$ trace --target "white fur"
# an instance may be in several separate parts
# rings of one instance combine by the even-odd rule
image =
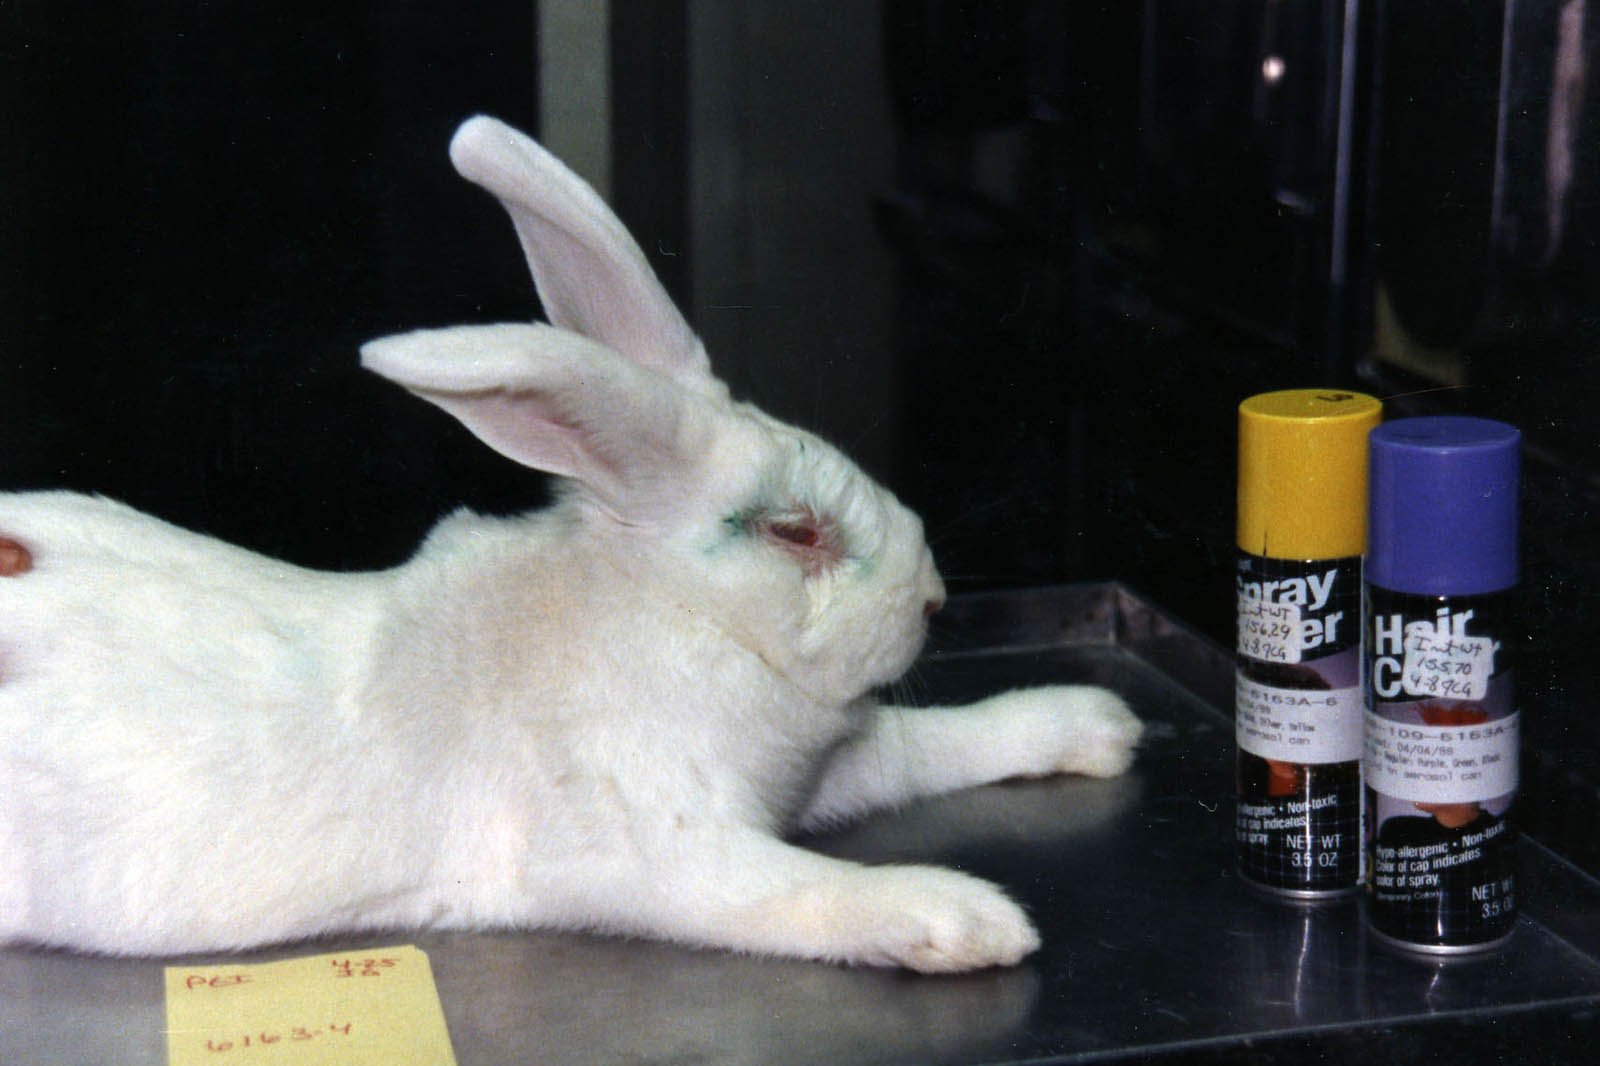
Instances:
[[[554,508],[511,520],[462,513],[443,521],[409,563],[386,573],[332,576],[270,561],[99,499],[62,493],[0,495],[0,532],[33,550],[34,571],[0,581],[0,937],[110,953],[206,952],[362,928],[548,927],[605,930],[754,952],[946,972],[1016,962],[1039,944],[1027,917],[997,887],[957,872],[920,866],[867,868],[785,844],[782,835],[983,781],[1064,771],[1114,775],[1127,766],[1141,727],[1116,697],[1095,688],[1052,688],[1005,694],[964,709],[874,708],[865,694],[909,667],[943,591],[916,518],[824,442],[732,401],[631,240],[592,192],[526,137],[482,117],[464,124],[451,148],[458,170],[496,193],[510,210],[553,324],[464,327],[387,338],[363,349],[366,364],[454,414],[505,455],[570,479]]]

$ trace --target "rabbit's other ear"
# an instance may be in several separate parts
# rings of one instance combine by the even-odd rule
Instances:
[[[581,482],[617,518],[643,514],[653,497],[678,491],[674,486],[693,468],[698,440],[682,389],[668,379],[636,366],[605,346],[574,333],[541,324],[518,323],[422,330],[371,341],[361,348],[363,365],[449,412],[490,447],[516,462]]]
[[[639,247],[616,216],[592,188],[529,137],[492,118],[480,115],[461,124],[450,145],[451,160],[460,174],[495,195],[512,218],[550,323],[597,340],[641,365],[668,374],[699,390],[716,389],[705,350],[651,269]]]

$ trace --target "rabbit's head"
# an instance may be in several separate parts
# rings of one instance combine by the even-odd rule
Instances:
[[[701,346],[621,224],[594,192],[533,141],[492,119],[478,117],[462,125],[450,148],[457,170],[497,196],[513,218],[550,324],[508,324],[427,330],[374,341],[363,347],[363,364],[452,413],[486,443],[516,461],[567,479],[561,505],[578,517],[578,534],[604,543],[603,556],[638,581],[641,592],[665,597],[738,644],[813,699],[840,704],[903,674],[921,647],[927,617],[945,596],[917,518],[824,441],[730,399]]]

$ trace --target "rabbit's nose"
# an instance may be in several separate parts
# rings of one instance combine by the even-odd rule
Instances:
[[[939,597],[926,600],[923,607],[923,614],[924,618],[930,618],[943,608],[945,601],[943,597]]]

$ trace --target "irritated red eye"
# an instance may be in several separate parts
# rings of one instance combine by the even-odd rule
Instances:
[[[745,518],[743,528],[756,534],[772,546],[783,551],[798,561],[808,577],[814,577],[827,571],[845,558],[840,532],[835,521],[829,516],[816,514],[806,507],[799,506],[779,513],[769,513]]]
[[[772,522],[767,525],[768,532],[778,539],[798,547],[811,548],[817,547],[822,542],[822,533],[814,523],[790,522]]]

